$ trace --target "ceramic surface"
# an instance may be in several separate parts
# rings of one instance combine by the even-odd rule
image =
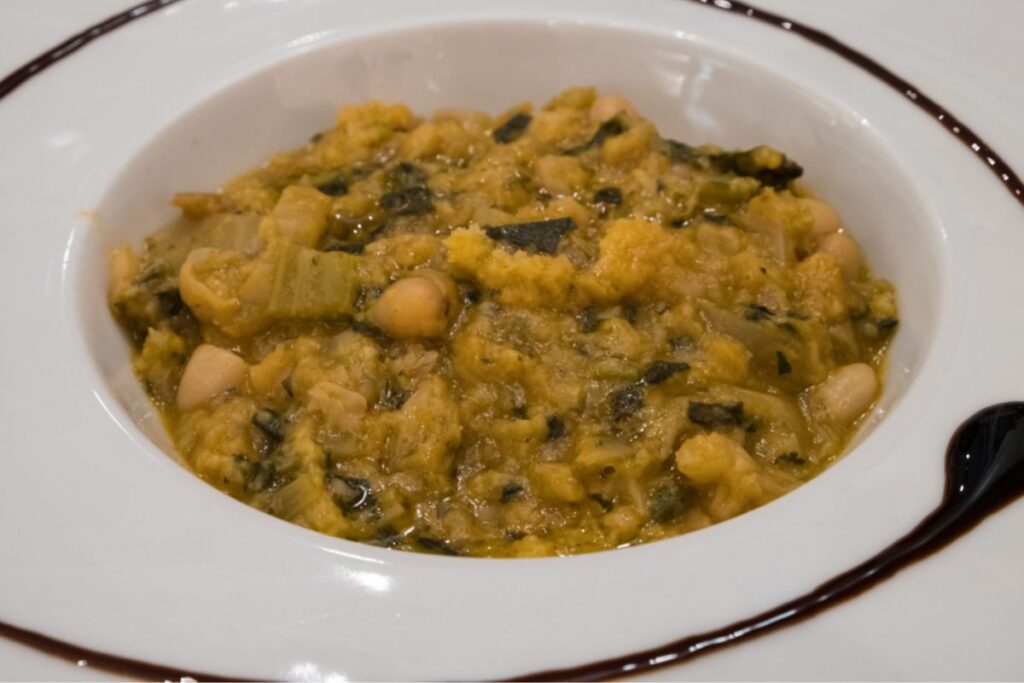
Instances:
[[[944,444],[956,423],[983,405],[1019,396],[1024,370],[1017,356],[1024,287],[1013,270],[1024,254],[1024,219],[1007,194],[953,138],[876,80],[787,33],[677,0],[644,3],[640,12],[609,2],[566,2],[554,7],[507,2],[362,5],[336,2],[224,3],[186,1],[102,39],[0,103],[0,140],[11,163],[0,168],[9,236],[0,289],[7,324],[0,331],[8,389],[0,402],[10,432],[0,493],[0,535],[11,555],[0,567],[0,619],[101,651],[235,677],[441,679],[507,676],[629,652],[731,621],[783,601],[871,554],[908,529],[940,498]],[[126,364],[127,348],[105,309],[103,250],[124,239],[136,240],[171,216],[165,199],[180,188],[208,188],[330,123],[338,105],[372,97],[403,100],[421,112],[457,104],[497,112],[522,99],[540,100],[571,83],[590,83],[628,95],[666,134],[738,147],[766,141],[804,163],[811,186],[837,205],[879,272],[897,283],[903,318],[881,407],[854,451],[821,477],[775,503],[714,528],[652,545],[573,558],[508,561],[453,559],[387,551],[320,536],[255,512],[200,483],[160,449],[167,444]]]

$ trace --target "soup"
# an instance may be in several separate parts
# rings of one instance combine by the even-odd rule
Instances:
[[[569,88],[539,109],[522,103],[498,116],[451,109],[422,120],[402,105],[373,102],[342,108],[334,126],[212,192],[184,192],[173,198],[182,219],[147,238],[140,253],[125,245],[111,251],[111,308],[136,346],[133,367],[162,416],[183,461],[207,483],[260,510],[326,534],[394,548],[469,556],[537,556],[595,551],[652,541],[708,526],[764,504],[810,479],[838,458],[879,394],[886,348],[899,322],[891,284],[874,276],[837,213],[801,184],[801,166],[770,146],[736,151],[666,139],[624,99],[587,88]]]

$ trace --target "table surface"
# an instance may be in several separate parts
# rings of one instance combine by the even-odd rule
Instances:
[[[1024,650],[1015,631],[992,628],[993,623],[1012,624],[1024,610],[1024,592],[1014,560],[1021,554],[1014,544],[1024,523],[1024,502],[1018,502],[986,521],[975,531],[932,558],[919,563],[872,590],[869,597],[852,600],[806,622],[677,667],[657,671],[645,680],[695,679],[700,680],[826,680],[845,677],[843,671],[853,671],[859,679],[997,680],[1024,677]],[[1024,132],[1018,124],[1024,111],[1024,74],[1014,66],[1024,63],[1024,46],[1019,27],[1024,25],[1024,2],[1012,0],[965,1],[961,0],[755,0],[754,4],[827,31],[878,59],[940,102],[975,129],[1019,171],[1024,171]],[[0,9],[0,25],[18,28],[0,42],[0,73],[7,73],[71,34],[130,5],[130,0],[4,0]],[[8,680],[120,680],[106,673],[64,661],[0,638],[0,678]],[[803,636],[811,629],[827,633],[829,646],[807,652]],[[928,639],[914,638],[915,647],[927,649],[907,658],[905,633],[927,631]]]

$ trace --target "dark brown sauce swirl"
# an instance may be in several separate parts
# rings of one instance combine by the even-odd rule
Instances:
[[[855,596],[917,560],[944,547],[1004,505],[1024,494],[1024,403],[1008,403],[986,408],[969,419],[955,432],[947,453],[946,489],[943,502],[912,531],[875,556],[832,579],[812,591],[758,615],[712,631],[683,638],[644,651],[579,666],[524,675],[514,680],[600,680],[682,662],[704,653],[766,633],[814,615],[843,600]],[[798,35],[836,54],[889,85],[950,132],[986,165],[1016,200],[1024,205],[1024,184],[1008,164],[971,129],[920,90],[873,59],[825,33],[782,16],[730,0],[688,0],[759,21]],[[12,625],[0,623],[0,636],[70,662],[135,678],[172,680],[187,677],[205,680],[226,679],[220,675],[198,674],[90,650]],[[105,34],[180,0],[148,0],[76,34],[0,80],[0,100],[39,73]]]
[[[805,594],[762,613],[716,630],[687,637],[644,651],[575,667],[528,674],[514,680],[546,681],[567,680],[600,680],[619,675],[639,673],[653,668],[683,662],[701,654],[743,641],[807,618],[866,590],[917,560],[942,548],[975,526],[990,514],[1024,493],[1024,403],[1008,403],[986,408],[967,420],[956,432],[949,446],[946,465],[946,487],[942,503],[913,530],[876,555]]]

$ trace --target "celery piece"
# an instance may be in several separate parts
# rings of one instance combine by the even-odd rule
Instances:
[[[280,318],[329,318],[350,315],[357,290],[355,267],[356,257],[342,252],[322,252],[290,244],[280,244],[274,269],[273,284],[267,309],[269,315]]]

